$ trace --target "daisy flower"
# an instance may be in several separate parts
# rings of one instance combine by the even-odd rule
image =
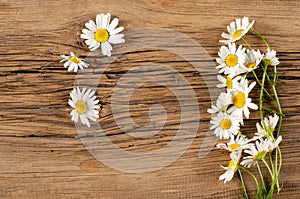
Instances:
[[[238,82],[241,78],[241,76],[237,76],[233,78],[233,77],[228,75],[226,78],[220,75],[217,76],[217,77],[220,83],[221,84],[217,84],[218,89],[219,88],[222,88],[227,87],[227,90],[229,90],[237,88],[238,84],[239,84]]]
[[[243,151],[251,156],[244,157],[243,162],[242,160],[241,165],[248,167],[248,168],[252,166],[256,161],[261,160],[264,158],[267,153],[272,151],[278,146],[282,139],[282,138],[280,135],[274,143],[271,138],[268,138],[264,140],[260,139],[262,140],[256,141],[255,147],[254,145],[250,145],[250,146],[249,150],[248,150]]]
[[[87,44],[89,48],[92,52],[101,46],[101,48],[103,55],[111,56],[112,47],[111,44],[116,44],[123,43],[125,42],[124,38],[123,40],[124,34],[118,34],[125,28],[121,27],[116,28],[119,22],[118,18],[114,18],[110,23],[110,21],[111,16],[109,12],[108,14],[101,14],[96,16],[96,23],[92,20],[91,20],[85,24],[85,25],[87,29],[83,29],[82,31],[81,38],[85,40],[86,46]]]
[[[100,100],[96,99],[95,92],[90,89],[82,88],[82,92],[78,87],[73,89],[71,93],[70,92],[71,99],[69,99],[68,103],[73,109],[70,114],[72,117],[71,121],[78,122],[78,118],[80,118],[81,122],[89,127],[90,127],[89,119],[95,122],[99,116],[99,112],[97,109],[101,108],[99,107],[101,106],[97,105],[99,101]]]
[[[280,64],[279,60],[276,56],[276,51],[274,50],[267,49],[267,52],[265,57],[267,61],[268,60],[269,60],[271,65],[274,66]]]
[[[241,124],[243,124],[243,114],[248,120],[250,113],[249,108],[256,110],[258,107],[257,105],[251,102],[252,99],[248,97],[248,96],[250,92],[253,88],[255,86],[256,82],[252,82],[249,87],[248,85],[248,81],[246,78],[242,78],[239,85],[239,88],[233,91],[232,94],[232,100],[233,106],[229,108],[228,112],[233,114],[237,116],[241,121]]]
[[[214,134],[221,139],[224,138],[224,139],[228,139],[233,135],[234,135],[238,134],[239,126],[239,120],[233,116],[231,115],[229,115],[223,112],[219,112],[216,117],[212,118],[213,119],[209,122],[213,125],[210,127],[210,131],[214,129]]]
[[[238,164],[240,157],[230,155],[231,159],[229,162],[229,163],[227,167],[225,167],[221,165],[222,168],[226,170],[224,174],[222,174],[219,178],[219,180],[224,180],[224,184],[225,183],[229,181],[233,178],[234,174],[237,170],[238,168]]]
[[[253,144],[248,143],[252,141],[253,140],[249,140],[244,136],[237,135],[236,137],[232,135],[230,141],[225,144],[223,143],[217,144],[217,147],[223,149],[227,150],[227,151],[236,153],[237,152],[241,153],[241,151],[245,149],[249,149],[249,147]]]
[[[273,143],[271,138],[267,138],[269,139],[270,146],[269,144],[269,152],[273,151],[274,149],[278,147],[278,146],[282,140],[282,136],[280,136],[276,139],[275,143],[274,141]]]
[[[245,62],[243,68],[245,71],[246,72],[250,72],[255,69],[258,68],[259,65],[263,57],[263,53],[262,55],[259,50],[255,51],[256,50],[249,50],[247,49],[245,58]]]
[[[245,48],[241,47],[243,46],[241,44],[237,49],[235,43],[229,43],[228,46],[229,47],[223,46],[222,45],[218,53],[219,57],[216,60],[219,65],[215,68],[220,69],[219,72],[219,73],[223,73],[223,71],[225,75],[235,76],[245,71],[242,68],[243,65],[245,60]]]
[[[72,52],[70,52],[70,55],[61,55],[62,59],[63,58],[60,62],[65,62],[64,65],[65,68],[69,68],[68,69],[69,72],[73,70],[75,71],[73,72],[77,72],[79,67],[80,69],[87,68],[88,68],[89,65],[86,63],[85,63],[83,59],[81,59]]]
[[[248,168],[252,166],[256,161],[261,160],[263,159],[269,150],[269,146],[270,146],[269,140],[265,139],[267,140],[264,140],[256,141],[255,147],[254,145],[251,145],[249,149],[244,151],[245,153],[251,155],[249,156],[244,157],[242,163],[241,161],[241,165],[248,167]]]
[[[231,94],[229,93],[225,93],[221,92],[216,102],[216,105],[212,105],[210,109],[208,109],[208,113],[212,113],[211,114],[217,113],[217,112],[226,110],[227,108],[231,103]]]
[[[249,24],[249,19],[250,18],[246,17],[241,18],[243,19],[237,18],[235,22],[231,22],[229,26],[227,26],[228,33],[224,33],[224,31],[221,36],[227,40],[221,40],[219,41],[227,44],[238,40],[246,34],[253,25],[254,24],[254,20],[250,23]]]
[[[271,116],[264,118],[264,122],[265,123],[261,122],[261,126],[259,123],[256,123],[257,131],[257,133],[255,133],[256,136],[261,137],[267,137],[271,136],[274,131],[279,119],[279,116],[276,114],[275,113],[273,117]]]

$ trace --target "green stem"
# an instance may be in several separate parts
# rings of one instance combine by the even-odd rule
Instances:
[[[276,150],[277,151],[278,149],[279,157],[279,166],[276,173],[276,183],[278,192],[280,192],[281,189],[279,185],[279,180],[278,179],[279,175],[282,165],[282,156],[281,151],[279,147],[279,145]]]
[[[258,162],[256,162],[257,167],[262,183],[264,191],[265,189],[266,191],[266,188],[263,176]]]
[[[254,27],[252,26],[251,30],[259,37],[260,37],[261,41],[262,40],[269,50],[270,50],[270,47],[266,39],[257,31],[256,31]]]
[[[272,169],[273,174],[275,172],[275,168],[273,162],[272,155],[273,154],[269,153],[269,157]]]
[[[245,168],[241,166],[239,166],[239,170],[240,169],[248,174],[252,177],[255,182],[257,190],[261,189],[259,188],[259,184],[256,178],[253,173],[248,170]]]
[[[264,163],[268,170],[272,179],[272,183],[274,180],[274,175],[271,170],[269,166],[263,157],[262,162]]]
[[[272,100],[273,98],[270,94],[264,87],[264,86],[262,86],[262,84],[258,78],[254,70],[252,70],[252,72],[257,82],[261,87],[263,87],[263,89],[268,96],[268,98],[269,96]]]
[[[249,199],[249,198],[245,184],[241,173],[240,169],[238,169],[239,176],[241,180],[242,186],[244,193],[244,197],[245,199]]]
[[[242,40],[249,49],[252,50],[252,48],[250,44],[243,38],[245,37],[241,37]]]
[[[271,113],[277,113],[275,114],[280,115],[282,114],[272,109],[265,107],[263,107],[263,109]],[[283,113],[282,116],[284,115]]]
[[[280,114],[279,116],[279,120],[276,133],[275,137],[276,139],[279,135],[281,128],[282,122],[283,116],[282,118],[283,113],[281,107],[278,96],[275,86],[276,85],[272,85],[272,89],[274,94],[275,100],[278,110]]]
[[[267,73],[266,75],[267,67],[267,65],[265,69],[262,65],[263,71],[263,75],[262,80],[260,86],[261,86],[259,100],[259,104],[260,118],[263,124],[264,128],[266,127],[264,122],[263,105],[264,86]]]

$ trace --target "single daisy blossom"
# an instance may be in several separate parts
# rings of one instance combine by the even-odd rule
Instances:
[[[233,78],[233,77],[228,75],[226,78],[220,75],[217,76],[217,77],[220,83],[218,84],[217,85],[218,88],[222,88],[226,87],[229,92],[232,89],[238,88],[237,87],[239,83],[238,81],[241,79],[241,76],[237,76]]]
[[[243,114],[248,120],[250,113],[249,108],[256,110],[258,107],[257,105],[251,102],[253,100],[252,99],[248,97],[248,96],[250,92],[253,88],[255,86],[256,82],[252,82],[248,87],[248,81],[246,78],[242,78],[240,81],[239,88],[233,91],[232,94],[232,102],[233,106],[229,108],[228,112],[233,114],[237,116],[240,120],[242,125],[243,123]]]
[[[256,123],[257,131],[257,133],[255,133],[256,136],[261,137],[270,137],[273,133],[278,122],[279,118],[280,117],[276,114],[274,114],[274,116],[265,117],[264,119],[264,123],[262,122],[261,121],[261,125],[258,123]]]
[[[253,140],[249,140],[244,136],[237,135],[236,137],[232,135],[230,141],[226,143],[227,144],[221,143],[217,144],[217,147],[223,149],[224,149],[230,152],[236,153],[236,152],[240,153],[245,149],[249,149],[250,145],[252,145],[252,144],[248,142],[250,142]]]
[[[78,122],[78,118],[80,118],[81,122],[89,127],[90,127],[89,119],[95,122],[99,116],[99,112],[98,110],[101,106],[97,105],[99,101],[100,100],[96,99],[95,92],[90,89],[83,88],[82,91],[78,87],[73,89],[71,93],[70,92],[71,99],[69,99],[68,104],[73,108],[70,114],[72,116],[71,120],[75,122]]]
[[[274,50],[267,49],[267,54],[266,52],[265,59],[268,60],[269,60],[270,64],[273,66],[280,64],[279,60],[276,56],[276,51]]]
[[[228,44],[238,40],[246,34],[253,25],[255,21],[253,20],[250,24],[249,22],[249,18],[247,17],[243,17],[242,19],[238,18],[237,17],[236,21],[231,22],[230,25],[227,26],[228,33],[224,33],[224,31],[221,36],[227,40],[220,40],[220,42]]]
[[[243,46],[241,44],[237,49],[235,43],[230,43],[229,42],[228,47],[222,45],[218,53],[219,57],[216,60],[219,65],[215,68],[220,69],[218,73],[223,73],[223,71],[225,75],[235,76],[245,71],[241,68],[244,66],[245,56],[245,48],[241,47]]]
[[[124,38],[123,40],[124,34],[118,34],[125,28],[121,27],[116,28],[119,22],[118,18],[114,18],[110,23],[110,21],[111,16],[109,12],[108,14],[100,14],[96,16],[96,23],[92,20],[91,20],[85,24],[85,25],[87,29],[83,29],[82,31],[81,38],[85,40],[86,46],[87,44],[89,48],[92,52],[101,46],[101,48],[103,55],[111,56],[112,47],[111,44],[116,44],[123,43],[125,42]]]
[[[252,166],[256,161],[261,160],[263,159],[268,152],[272,152],[278,146],[282,139],[282,138],[280,135],[274,143],[271,138],[266,138],[268,139],[256,141],[255,146],[253,145],[250,146],[249,150],[247,150],[243,151],[251,156],[244,157],[242,163],[241,161],[241,165],[248,167],[248,168]]]
[[[80,69],[87,68],[88,68],[89,64],[85,63],[83,59],[81,59],[72,52],[70,52],[70,55],[61,55],[62,59],[63,58],[60,62],[65,62],[64,65],[65,68],[69,68],[68,69],[69,72],[73,70],[75,71],[73,72],[77,72],[79,67]]]
[[[258,51],[253,50],[249,50],[247,49],[245,58],[245,62],[243,66],[243,69],[245,69],[245,72],[250,72],[255,69],[258,68],[258,67],[260,63],[263,58],[264,55],[259,52],[261,51],[257,50]]]
[[[229,181],[233,178],[234,174],[237,170],[238,169],[238,165],[240,157],[236,156],[234,156],[230,155],[231,159],[229,162],[228,166],[226,167],[225,167],[221,165],[222,168],[226,170],[224,174],[222,174],[219,178],[219,180],[224,180],[224,184],[225,183]]]
[[[216,105],[212,105],[210,109],[208,109],[208,113],[209,113],[213,114],[218,112],[221,111],[225,111],[230,104],[232,103],[231,100],[231,94],[229,93],[225,93],[221,92],[216,102]]]
[[[221,139],[223,138],[225,139],[229,139],[232,135],[236,135],[238,134],[239,126],[239,120],[233,116],[231,115],[229,115],[223,112],[219,112],[216,117],[212,118],[213,119],[209,122],[213,125],[210,127],[210,131],[214,129],[214,134]]]

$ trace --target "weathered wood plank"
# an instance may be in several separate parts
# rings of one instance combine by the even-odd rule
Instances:
[[[300,174],[297,167],[300,161],[299,155],[300,95],[299,81],[300,77],[300,51],[299,32],[300,10],[299,1],[185,1],[162,0],[120,1],[86,1],[72,0],[59,1],[53,0],[42,1],[32,0],[28,1],[0,0],[0,25],[1,29],[0,44],[0,198],[188,198],[240,198],[242,193],[237,178],[225,185],[217,180],[222,171],[219,165],[226,164],[228,158],[223,151],[213,149],[205,158],[199,158],[199,149],[205,137],[209,124],[210,115],[205,112],[210,105],[206,82],[213,91],[213,99],[219,91],[211,86],[216,80],[216,71],[212,68],[209,75],[203,79],[193,67],[179,56],[155,49],[138,50],[124,55],[106,69],[97,88],[97,93],[102,105],[99,121],[111,141],[118,147],[134,153],[150,152],[165,147],[174,137],[180,121],[178,116],[180,108],[175,97],[167,90],[156,85],[149,85],[138,90],[132,98],[130,110],[135,122],[142,125],[149,124],[148,110],[152,103],[163,102],[169,114],[165,128],[158,134],[150,138],[144,139],[133,138],[123,133],[116,125],[110,108],[111,94],[121,76],[134,67],[147,62],[163,63],[176,69],[188,80],[196,94],[200,109],[201,119],[200,126],[196,138],[182,157],[172,164],[158,171],[144,174],[127,174],[112,169],[99,162],[89,153],[80,140],[74,125],[70,120],[68,102],[69,94],[74,84],[75,75],[66,71],[59,62],[59,55],[73,51],[80,53],[83,58],[90,54],[78,36],[85,22],[94,18],[99,12],[109,12],[120,19],[120,23],[128,30],[145,27],[161,27],[173,29],[183,33],[199,42],[214,60],[217,55],[220,35],[230,20],[246,15],[256,20],[255,27],[266,36],[273,48],[277,51],[281,62],[278,72],[280,76],[279,93],[285,115],[282,131],[283,138],[282,147],[284,162],[281,177],[284,186],[277,198],[299,198]],[[252,113],[250,122],[245,128],[246,132],[251,133],[255,130],[254,125],[259,117],[257,113]],[[256,48],[265,48],[250,34],[247,38]],[[249,183],[249,190],[255,190],[254,185]],[[125,113],[119,112],[118,117],[123,118]],[[188,88],[182,86],[183,93]],[[253,93],[258,92],[256,87]]]

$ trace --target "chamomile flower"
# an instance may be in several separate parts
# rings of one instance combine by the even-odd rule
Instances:
[[[118,18],[114,18],[110,23],[110,21],[111,16],[109,12],[108,14],[100,14],[96,16],[96,23],[92,20],[91,20],[85,24],[85,25],[87,29],[83,29],[82,31],[81,38],[85,40],[86,46],[87,44],[89,48],[92,52],[101,46],[101,48],[103,55],[111,56],[112,47],[111,44],[116,44],[123,43],[125,42],[124,38],[123,40],[124,34],[118,34],[125,28],[121,27],[116,28],[119,22]]]
[[[242,163],[241,161],[241,165],[248,167],[248,168],[252,166],[256,161],[261,160],[263,159],[269,150],[269,146],[270,146],[269,140],[259,140],[261,141],[256,141],[255,147],[254,145],[251,145],[249,149],[244,151],[244,153],[251,155],[249,156],[244,157]]]
[[[261,160],[263,159],[268,152],[272,152],[279,144],[282,140],[282,138],[280,135],[274,143],[271,138],[267,138],[264,140],[260,139],[259,141],[256,141],[255,146],[251,144],[249,150],[248,150],[243,151],[251,156],[244,157],[243,162],[242,160],[241,165],[248,167],[251,167],[256,161]]]
[[[273,67],[274,66],[280,64],[279,60],[276,56],[276,51],[274,50],[267,49],[267,52],[265,57],[267,61],[268,59],[270,63]]]
[[[223,112],[219,112],[216,117],[212,118],[213,119],[209,122],[213,125],[210,127],[210,131],[214,129],[214,134],[221,139],[223,138],[225,139],[229,139],[232,135],[236,135],[238,134],[239,126],[239,120],[233,116],[231,115],[229,115]]]
[[[223,149],[224,149],[230,152],[237,153],[241,153],[241,151],[245,149],[249,149],[250,145],[253,145],[250,143],[249,142],[253,140],[249,140],[244,136],[237,135],[235,138],[235,136],[231,136],[231,138],[229,142],[225,144],[223,143],[221,143],[217,144],[217,147]]]
[[[238,165],[240,157],[236,156],[229,155],[231,156],[231,161],[230,159],[229,163],[227,167],[221,166],[222,168],[226,170],[224,174],[222,174],[219,178],[219,180],[224,180],[224,184],[225,183],[229,181],[233,178],[234,174],[237,170],[238,169]]]
[[[70,52],[70,55],[61,55],[62,59],[63,58],[60,62],[65,62],[64,65],[65,68],[69,68],[68,69],[69,72],[73,70],[75,71],[73,72],[77,72],[79,67],[80,69],[87,68],[88,68],[89,65],[86,63],[85,63],[83,59],[81,59],[72,52]]]
[[[209,113],[213,114],[218,112],[221,111],[225,111],[227,108],[231,103],[231,94],[229,93],[225,93],[221,92],[216,102],[216,105],[212,105],[210,109],[208,109],[208,113]]]
[[[282,140],[282,136],[279,136],[274,143],[271,138],[267,138],[269,139],[269,144],[270,142],[269,147],[269,152],[273,151],[274,149],[278,147],[278,146]]]
[[[238,88],[237,87],[239,83],[238,82],[241,78],[241,76],[237,76],[233,78],[233,77],[228,75],[226,78],[220,75],[217,76],[217,77],[220,83],[221,84],[217,84],[218,89],[219,88],[222,88],[227,87],[228,92],[229,91],[232,89]]]
[[[241,44],[237,49],[235,43],[230,43],[229,42],[228,47],[224,46],[221,46],[219,53],[218,51],[219,58],[216,59],[216,60],[219,65],[215,68],[220,69],[219,72],[219,73],[223,73],[223,71],[225,75],[235,76],[245,71],[242,68],[243,65],[245,60],[245,48],[241,47],[243,46]]]
[[[72,117],[71,121],[78,122],[78,118],[80,118],[81,122],[89,127],[90,127],[89,119],[95,122],[99,116],[99,112],[98,110],[101,106],[97,105],[99,101],[100,100],[96,99],[95,92],[90,89],[83,88],[81,91],[78,87],[73,89],[71,93],[70,92],[71,99],[69,99],[68,104],[73,108],[70,114]]]
[[[243,114],[248,120],[250,113],[249,108],[256,110],[258,107],[257,105],[251,102],[253,100],[252,99],[248,97],[248,96],[250,92],[253,88],[255,86],[256,82],[252,82],[248,87],[248,81],[246,78],[242,78],[240,81],[239,88],[233,91],[232,94],[232,102],[233,106],[229,108],[228,112],[231,113],[239,118],[241,122],[242,125],[243,123]]]
[[[253,25],[254,23],[254,19],[250,24],[249,22],[249,18],[247,17],[243,17],[242,19],[238,18],[237,17],[236,21],[231,22],[229,26],[227,26],[228,33],[224,33],[224,31],[221,36],[228,40],[220,40],[220,42],[226,43],[230,43],[238,40],[246,34]]]
[[[263,57],[263,53],[262,55],[259,50],[255,51],[256,50],[249,50],[247,49],[245,58],[245,62],[243,67],[245,70],[245,72],[250,72],[255,69],[258,68],[259,65]]]
[[[256,123],[257,131],[258,132],[254,134],[259,137],[270,137],[273,133],[278,122],[279,118],[280,117],[276,114],[275,113],[273,117],[271,116],[264,118],[264,125],[262,121],[261,124],[261,125],[258,123]]]

